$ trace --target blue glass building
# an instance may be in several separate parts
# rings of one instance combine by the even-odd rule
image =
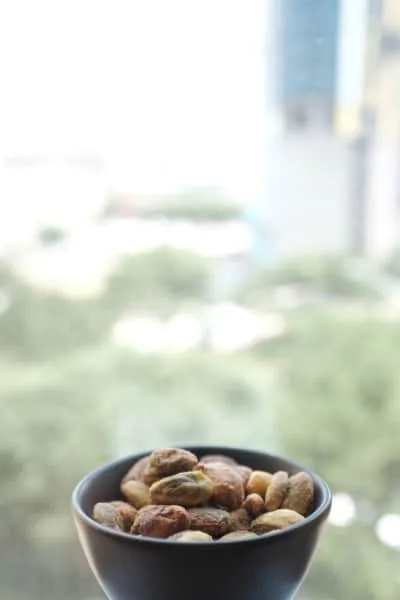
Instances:
[[[280,31],[278,37],[279,68],[278,73],[278,95],[286,111],[295,113],[300,119],[313,111],[321,109],[326,112],[328,122],[331,118],[335,95],[337,49],[340,0],[280,0]]]

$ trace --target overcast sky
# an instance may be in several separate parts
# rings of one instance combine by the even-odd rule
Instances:
[[[182,185],[221,184],[238,192],[258,184],[264,105],[265,1],[259,0],[1,0],[0,5],[0,87],[0,155],[5,156],[17,153],[43,153],[48,155],[97,151],[105,157],[108,179],[113,186],[131,191],[157,191]]]

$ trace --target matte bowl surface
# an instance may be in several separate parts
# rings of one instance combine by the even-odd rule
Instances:
[[[127,457],[102,467],[89,474],[79,483],[74,491],[72,501],[74,518],[83,550],[91,568],[103,590],[110,600],[290,600],[294,597],[307,571],[325,522],[329,514],[331,505],[331,493],[325,481],[312,471],[287,459],[257,451],[226,447],[184,446],[199,456],[207,454],[226,454],[240,463],[255,469],[270,471],[285,470],[292,474],[300,470],[308,472],[313,478],[315,489],[315,500],[312,514],[299,523],[287,529],[253,539],[233,541],[229,543],[182,543],[156,539],[136,537],[105,528],[91,519],[93,506],[98,502],[106,502],[121,498],[119,483],[133,462],[146,455],[149,451]]]

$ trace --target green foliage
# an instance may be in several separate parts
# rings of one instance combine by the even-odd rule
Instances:
[[[314,257],[306,259],[291,260],[275,267],[258,269],[252,274],[241,294],[241,299],[251,305],[261,305],[268,302],[274,289],[279,286],[294,286],[300,291],[309,295],[324,296],[334,299],[375,299],[379,297],[380,293],[376,286],[361,277],[356,277],[349,269],[348,261],[337,257]]]
[[[197,255],[188,251],[181,251],[170,248],[163,248],[127,258],[123,261],[111,276],[108,283],[108,289],[103,300],[103,305],[112,308],[113,312],[136,308],[162,311],[174,309],[185,300],[203,300],[207,298],[210,267],[208,261]]]
[[[206,260],[192,253],[166,248],[131,257],[121,262],[109,279],[107,289],[101,299],[70,299],[32,287],[21,281],[13,271],[4,267],[0,271],[0,289],[6,300],[7,308],[0,316],[0,354],[21,360],[43,360],[60,355],[66,355],[82,348],[106,342],[113,324],[122,313],[131,309],[154,310],[163,314],[174,312],[185,302],[199,302],[207,297],[210,266]]]
[[[75,535],[70,515],[70,494],[75,484],[86,472],[105,460],[109,455],[108,417],[99,401],[99,388],[93,378],[84,385],[54,362],[40,366],[19,366],[8,363],[0,363],[0,478],[1,486],[0,505],[1,513],[5,518],[0,520],[0,597],[18,600],[56,597],[61,600],[80,599],[85,590],[94,592],[96,587],[76,550]]]
[[[373,531],[374,521],[386,512],[400,512],[400,460],[398,439],[400,419],[400,374],[398,352],[400,341],[400,325],[377,322],[344,322],[337,318],[311,319],[306,327],[304,321],[301,327],[293,333],[281,357],[281,375],[282,389],[285,393],[278,406],[277,422],[285,453],[311,466],[326,477],[334,492],[345,492],[353,497],[361,515],[368,506],[368,523],[337,531],[332,528],[328,530],[323,552],[319,554],[306,587],[314,600],[345,598],[356,600],[395,600],[400,595],[400,582],[396,577],[397,569],[395,551],[384,548],[378,541]]]
[[[172,312],[191,302],[203,303],[208,295],[210,263],[189,253],[164,249],[137,256],[121,263],[111,277],[104,295],[98,299],[74,301],[41,292],[26,285],[10,268],[0,266],[0,289],[8,301],[8,309],[0,315],[0,507],[7,518],[0,520],[0,596],[8,600],[43,599],[72,600],[100,596],[81,554],[70,517],[69,496],[77,480],[92,467],[116,456],[159,445],[190,442],[235,444],[283,452],[311,466],[325,476],[334,491],[351,494],[363,519],[346,528],[328,527],[300,597],[304,600],[395,600],[399,599],[398,554],[379,543],[372,526],[384,512],[400,512],[400,465],[398,438],[400,415],[399,324],[339,317],[334,302],[329,313],[323,309],[287,314],[288,332],[277,340],[264,341],[248,351],[225,357],[209,351],[144,355],[118,350],[109,344],[109,331],[116,319],[128,309],[153,309],[158,315]],[[341,271],[331,266],[322,268],[300,266],[297,273],[287,268],[261,271],[256,293],[266,300],[280,282],[300,281],[305,290],[323,290],[329,298],[363,297],[364,291],[349,289]]]
[[[300,596],[300,600],[339,600],[343,599],[362,600],[395,600],[400,597],[400,583],[398,577],[398,553],[391,549],[384,547],[377,539],[372,528],[358,523],[345,528],[328,526],[323,537],[322,541],[311,567],[310,572]]]
[[[179,194],[163,200],[162,202],[143,211],[143,215],[152,218],[164,218],[172,220],[188,220],[196,222],[224,221],[235,220],[241,217],[240,211],[237,205],[231,202],[224,197],[219,190],[200,189],[184,190]]]
[[[41,243],[46,246],[56,244],[63,241],[66,236],[66,232],[61,229],[57,227],[50,226],[43,229],[39,232],[39,239]]]
[[[366,497],[377,504],[382,509],[395,497],[400,496],[400,480],[395,475],[400,473],[400,457],[398,453],[398,425],[400,421],[400,374],[398,352],[400,341],[400,326],[376,322],[342,322],[338,319],[319,319],[306,329],[302,328],[286,350],[283,371],[284,386],[287,391],[287,400],[281,404],[281,431],[290,453],[311,464],[318,470],[324,472],[334,489],[346,491],[356,496]],[[376,444],[377,435],[383,438]]]
[[[389,258],[384,265],[384,268],[386,272],[396,278],[396,279],[400,279],[400,248],[397,248],[392,254]]]
[[[109,329],[113,321],[112,314],[106,310],[95,300],[78,300],[72,301],[67,298],[32,288],[23,282],[11,271],[3,272],[0,288],[7,299],[7,308],[0,316],[0,354],[20,360],[43,360],[59,355],[65,355],[80,347],[100,343],[108,334]]]
[[[159,445],[191,441],[261,446],[267,434],[273,444],[273,437],[269,435],[267,425],[271,418],[265,377],[261,372],[235,369],[235,360],[199,353],[146,356],[123,352],[108,347],[92,348],[37,365],[0,364],[0,478],[2,490],[0,506],[8,515],[2,523],[0,553],[4,542],[9,552],[11,539],[14,548],[12,555],[19,565],[22,556],[27,578],[20,578],[8,559],[0,565],[0,590],[3,596],[10,588],[18,600],[27,593],[26,582],[30,582],[29,593],[31,598],[54,597],[64,600],[83,597],[92,588],[92,580],[82,558],[78,562],[74,556],[78,545],[70,516],[69,497],[75,483],[93,467],[119,455]],[[74,588],[68,586],[68,576],[74,578]]]

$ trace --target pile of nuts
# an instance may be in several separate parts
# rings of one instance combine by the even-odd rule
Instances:
[[[249,538],[286,528],[304,519],[312,509],[314,493],[313,479],[306,472],[299,472],[290,476],[285,470],[272,473],[252,469],[238,463],[228,456],[218,455],[208,455],[200,459],[189,451],[177,447],[156,450],[133,465],[121,482],[121,493],[126,500],[95,504],[92,517],[104,526],[138,536],[168,539],[183,542],[199,542],[226,541]]]

